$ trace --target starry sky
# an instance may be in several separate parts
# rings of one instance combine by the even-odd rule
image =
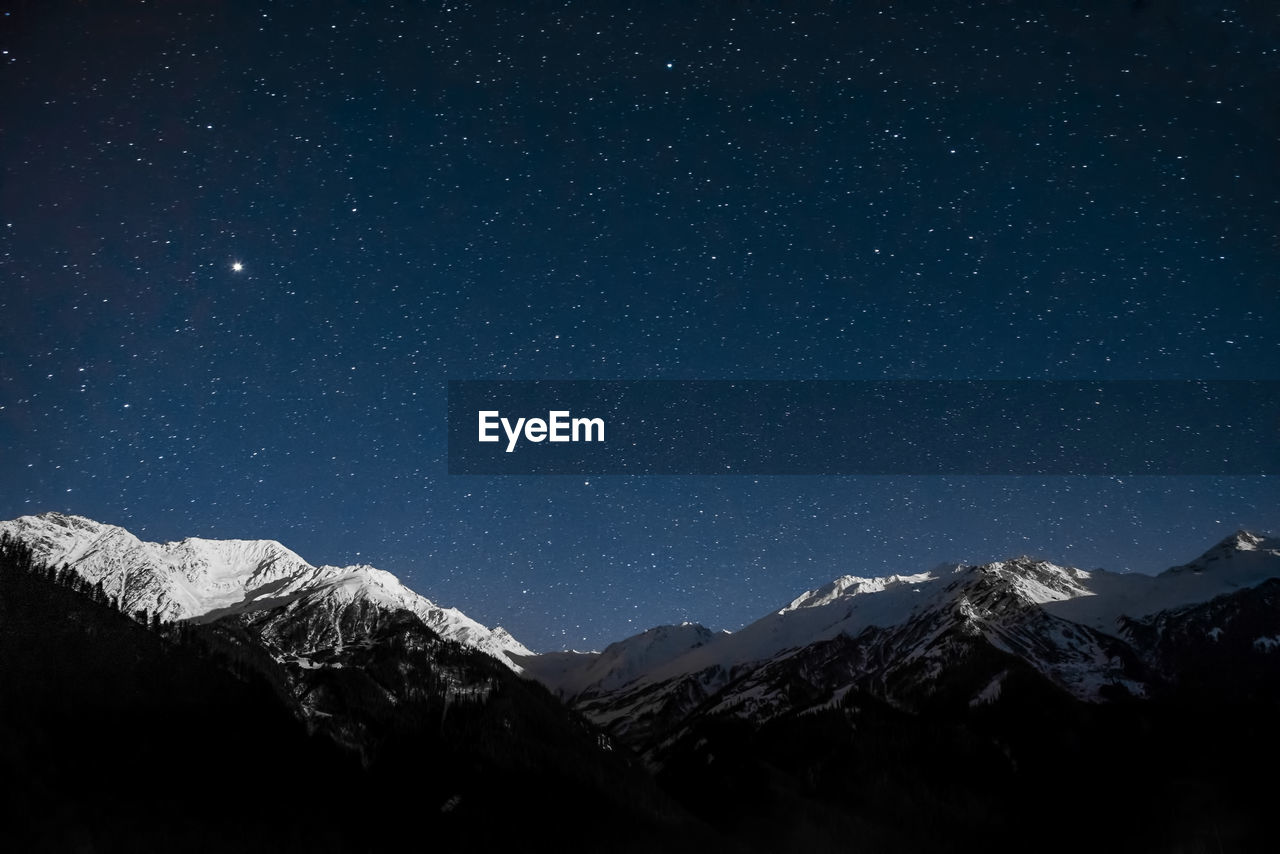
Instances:
[[[446,474],[446,381],[456,379],[1280,379],[1280,21],[1270,0],[962,4],[797,2],[181,2],[0,1],[0,518],[57,509],[123,525],[147,540],[198,536],[278,539],[314,563],[370,563],[536,648],[596,648],[652,625],[691,620],[730,630],[839,575],[922,571],[946,560],[983,561],[1027,553],[1079,566],[1152,572],[1190,559],[1238,527],[1280,532],[1280,485],[1275,477],[483,477]]]

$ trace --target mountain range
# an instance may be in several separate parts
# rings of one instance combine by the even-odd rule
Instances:
[[[454,608],[442,608],[403,585],[390,573],[366,565],[314,566],[273,540],[219,540],[196,538],[161,544],[142,541],[123,528],[72,515],[47,513],[0,523],[0,532],[29,545],[39,561],[59,566],[66,565],[91,585],[99,583],[125,613],[143,612],[166,621],[192,620],[206,623],[223,618],[294,621],[299,614],[324,615],[313,620],[300,653],[321,646],[341,645],[343,624],[361,612],[411,612],[442,637],[474,647],[519,670],[510,657],[530,652],[500,627],[489,629]]]
[[[431,792],[433,824],[451,828],[463,844],[499,832],[476,806],[492,779],[519,777],[539,793],[519,796],[529,804],[595,799],[595,824],[626,823],[636,851],[675,832],[697,849],[772,850],[804,844],[821,851],[856,833],[868,850],[943,850],[958,831],[984,832],[993,848],[1015,847],[1031,820],[1028,784],[1065,798],[1073,786],[1143,794],[1120,807],[1101,807],[1136,850],[1161,850],[1212,837],[1248,850],[1264,827],[1240,766],[1277,751],[1236,741],[1265,738],[1280,696],[1280,540],[1240,530],[1192,561],[1154,576],[1072,568],[1028,557],[875,578],[847,575],[799,596],[735,632],[716,632],[695,623],[656,627],[595,652],[532,652],[507,633],[431,602],[373,566],[314,566],[276,541],[191,539],[165,544],[143,542],[124,529],[76,516],[48,513],[0,523],[0,538],[58,584],[95,603],[67,631],[124,637],[121,658],[138,660],[137,644],[158,644],[265,686],[272,706],[355,762],[391,802],[407,791]],[[20,696],[45,696],[41,674],[65,665],[36,664],[50,620],[0,621],[0,663],[36,687],[0,699],[0,712],[30,721]],[[1099,778],[1096,765],[1126,756],[1128,788]],[[1187,741],[1184,730],[1194,719],[1197,733],[1216,723],[1231,734]],[[950,771],[959,762],[986,787],[977,793]],[[1157,834],[1149,823],[1175,805],[1180,818]],[[363,829],[338,831],[337,851],[363,837]],[[590,834],[562,847],[614,848]],[[80,706],[120,702],[107,687]],[[148,629],[127,635],[107,613]],[[914,808],[930,814],[925,824],[902,824]],[[1070,832],[1043,847],[1072,850]],[[455,774],[436,760],[445,755],[468,772]],[[429,773],[405,756],[433,757]]]
[[[970,704],[986,703],[998,698],[1010,664],[1031,669],[1057,688],[1082,701],[1097,702],[1123,694],[1142,698],[1169,688],[1178,672],[1160,663],[1159,631],[1153,635],[1143,627],[1181,620],[1216,601],[1219,618],[1206,628],[1206,642],[1225,645],[1243,631],[1260,652],[1274,649],[1280,618],[1262,626],[1238,624],[1226,603],[1251,601],[1260,585],[1280,584],[1280,541],[1240,530],[1191,562],[1154,576],[1076,569],[1026,557],[977,565],[944,565],[925,573],[874,578],[843,576],[798,598],[735,632],[715,633],[697,623],[658,627],[608,646],[602,653],[554,653],[514,658],[532,675],[615,735],[645,745],[694,713],[740,716],[757,722],[838,701],[851,688],[863,689],[904,708],[918,708],[945,687],[953,693],[961,671]],[[990,664],[972,668],[979,656]]]

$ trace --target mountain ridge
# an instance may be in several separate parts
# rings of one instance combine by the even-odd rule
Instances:
[[[40,561],[60,566],[67,565],[90,584],[99,584],[126,614],[142,612],[168,621],[189,620],[208,622],[224,617],[277,608],[308,597],[324,596],[334,608],[360,601],[413,612],[446,640],[455,640],[494,656],[518,673],[521,669],[511,657],[532,653],[501,627],[488,628],[454,608],[444,608],[406,587],[393,574],[364,564],[344,567],[311,564],[276,540],[213,539],[196,537],[165,543],[143,541],[124,528],[75,515],[50,512],[0,522],[0,531],[29,544]]]
[[[1140,697],[1162,688],[1171,671],[1156,666],[1157,652],[1134,634],[1133,626],[1177,610],[1202,607],[1224,596],[1250,591],[1280,574],[1280,540],[1242,530],[1218,542],[1198,558],[1153,576],[1074,568],[1027,556],[977,565],[943,565],[928,572],[867,578],[847,574],[809,591],[733,633],[724,633],[646,668],[609,669],[605,655],[520,659],[528,672],[616,736],[647,745],[690,715],[731,713],[758,720],[798,709],[788,696],[800,682],[810,686],[800,693],[837,699],[855,686],[908,706],[923,701],[973,657],[1004,656],[1024,664],[1075,699],[1100,703],[1117,693]],[[993,671],[972,687],[971,702],[987,702],[1000,693],[1001,671]],[[819,654],[826,677],[814,677],[811,653],[842,639],[838,666]],[[837,672],[846,682],[826,684]],[[636,642],[645,632],[614,645]]]
[[[1273,711],[1280,707],[1280,541],[1245,532],[1226,538],[1194,560],[1152,578],[1083,570],[1028,556],[869,579],[848,574],[801,594],[734,634],[693,623],[657,626],[592,653],[513,654],[507,663],[433,630],[395,576],[365,565],[315,568],[273,541],[192,540],[148,545],[112,526],[61,516],[26,519],[19,528],[63,564],[21,557],[32,550],[2,522],[0,580],[0,665],[7,673],[0,713],[19,750],[14,779],[47,781],[18,803],[9,821],[36,839],[63,832],[56,810],[66,800],[84,817],[102,796],[60,782],[141,769],[149,796],[175,805],[164,817],[136,810],[132,788],[123,785],[111,808],[69,826],[87,838],[133,840],[139,832],[189,841],[187,786],[172,786],[171,756],[200,757],[200,727],[217,728],[221,698],[249,704],[232,717],[252,738],[228,731],[210,756],[216,777],[191,769],[216,801],[242,783],[245,764],[275,781],[280,775],[262,758],[278,752],[286,769],[301,760],[293,807],[328,851],[394,850],[445,834],[459,851],[522,838],[553,814],[571,816],[557,839],[590,850],[666,850],[683,838],[687,850],[847,850],[850,839],[870,851],[953,850],[955,839],[984,838],[992,850],[1078,851],[1105,837],[1128,850],[1266,850],[1270,840],[1268,792],[1256,786],[1257,768],[1274,767]],[[1043,835],[1043,804],[1069,802],[1082,791],[1101,792],[1071,827]],[[312,768],[329,768],[344,820],[333,835],[332,803],[311,798]],[[121,614],[119,603],[184,606],[183,591],[197,597],[199,615],[166,621],[157,610]],[[393,800],[392,815],[417,814],[422,821],[364,821]],[[264,814],[266,850],[281,850],[274,813]],[[243,831],[238,815],[228,811],[221,839]],[[1059,612],[1084,603],[1076,621]]]

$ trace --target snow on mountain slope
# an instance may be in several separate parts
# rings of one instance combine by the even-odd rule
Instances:
[[[973,642],[980,638],[996,650],[1013,655],[1080,699],[1097,700],[1103,687],[1118,682],[1129,683],[1136,694],[1146,689],[1130,677],[1118,640],[1049,613],[1048,606],[1090,596],[1088,572],[1025,558],[967,568],[947,596],[939,597],[928,610],[876,637],[868,653],[881,684],[894,686],[895,693],[927,695],[943,673],[974,653]]]
[[[857,683],[896,699],[927,697],[944,676],[978,656],[979,668],[999,666],[973,689],[976,697],[1005,666],[998,657],[1013,655],[1077,698],[1094,701],[1116,685],[1137,696],[1148,692],[1139,652],[1132,647],[1119,618],[1144,616],[1213,599],[1280,576],[1280,542],[1240,531],[1196,560],[1155,577],[1080,570],[1026,557],[975,566],[944,565],[928,573],[871,578],[844,576],[805,594],[736,632],[720,634],[674,657],[625,661],[626,666],[612,672],[603,658],[556,661],[558,688],[594,721],[638,742],[666,729],[697,709],[763,719],[790,709],[800,694],[828,697]],[[530,674],[541,679],[550,662],[530,664]],[[648,632],[614,646],[642,644]]]
[[[680,625],[660,626],[610,645],[601,653],[564,652],[516,659],[530,674],[562,697],[575,697],[587,690],[610,691],[630,682],[638,676],[652,671],[692,650],[708,644],[716,637],[715,633],[700,624],[686,622]]]
[[[197,538],[162,544],[141,541],[125,529],[76,516],[48,513],[0,522],[0,530],[31,545],[38,560],[59,566],[66,564],[91,583],[101,582],[107,595],[117,598],[125,612],[145,611],[167,620],[212,620],[229,615],[258,611],[301,603],[315,610],[316,619],[334,624],[332,616],[352,604],[413,612],[441,636],[479,649],[520,670],[510,657],[532,653],[500,627],[491,630],[454,608],[443,608],[402,585],[393,574],[367,566],[313,566],[279,543],[267,540],[217,540]],[[332,642],[330,629],[316,626],[317,642]]]
[[[846,576],[802,595],[778,611],[765,616],[736,632],[717,635],[713,641],[652,669],[644,676],[657,680],[717,667],[727,669],[772,657],[785,650],[797,648],[844,633],[857,632],[867,627],[894,625],[906,619],[945,587],[948,576],[924,573],[916,575],[865,578]]]
[[[1119,635],[1119,616],[1137,617],[1209,599],[1280,575],[1280,541],[1239,531],[1193,562],[1155,576],[1086,571],[1025,558],[976,566],[944,565],[926,573],[872,578],[844,576],[798,597],[789,604],[733,633],[724,633],[678,657],[622,680],[657,682],[718,667],[727,671],[843,634],[854,637],[869,628],[888,628],[904,625],[925,612],[955,605],[968,617],[988,620],[1033,606],[1053,616],[1112,635]],[[991,639],[998,644],[1010,645],[1010,628],[991,631]]]
[[[727,673],[738,666],[771,658],[788,649],[798,648],[845,633],[856,633],[870,626],[890,626],[901,622],[942,592],[958,568],[950,565],[928,573],[880,578],[846,576],[803,594],[779,610],[765,616],[738,631],[705,635],[686,650],[668,649],[679,654],[655,656],[643,661],[626,657],[626,667],[610,672],[609,666],[623,659],[623,655],[606,656],[611,649],[626,650],[648,646],[654,632],[680,627],[661,627],[614,644],[597,660],[590,663],[590,678],[580,671],[558,677],[553,687],[572,697],[588,688],[612,690],[634,682],[657,683],[700,671],[717,670]],[[549,665],[528,664],[531,674],[538,678],[550,669]]]
[[[1280,539],[1263,537],[1246,531],[1237,531],[1188,564],[1169,569],[1155,576],[1113,573],[1103,570],[1086,574],[1088,595],[1071,601],[1054,603],[1045,608],[1051,613],[1113,635],[1120,634],[1120,617],[1139,618],[1174,608],[1205,602],[1219,596],[1258,585],[1269,578],[1280,576]]]
[[[843,577],[807,593],[735,633],[716,636],[710,642],[627,680],[614,680],[619,687],[611,691],[593,685],[576,696],[579,708],[596,722],[633,739],[645,738],[715,696],[711,710],[764,718],[788,709],[800,670],[802,681],[829,678],[815,674],[813,660],[806,652],[842,638],[859,640],[856,663],[824,661],[820,669],[845,679],[870,678],[918,686],[927,684],[963,655],[974,638],[983,637],[995,648],[1032,660],[1036,667],[1079,696],[1093,696],[1098,682],[1083,675],[1106,670],[1112,656],[1091,634],[1041,612],[1039,605],[1087,594],[1080,571],[1026,558],[977,566],[946,565],[927,573],[876,578]]]
[[[562,651],[553,651],[525,656],[516,657],[515,662],[522,667],[524,673],[540,682],[562,699],[569,699],[577,695],[577,690],[571,693],[567,687],[571,685],[576,686],[584,684],[582,673],[600,658],[600,652]]]
[[[101,581],[107,594],[118,599],[126,612],[146,611],[170,620],[185,619],[233,606],[245,599],[246,591],[266,588],[311,569],[302,558],[274,541],[210,540],[194,538],[175,543],[160,544],[141,541],[127,530],[81,517],[50,513],[0,523],[0,530],[32,545],[39,560],[59,566],[66,564],[93,584]]]

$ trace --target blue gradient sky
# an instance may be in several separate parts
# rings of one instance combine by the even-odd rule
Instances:
[[[1190,559],[1237,527],[1280,530],[1280,486],[1275,478],[459,477],[445,474],[445,382],[450,379],[1280,379],[1280,110],[1280,27],[1268,2],[991,4],[956,15],[906,3],[615,3],[208,3],[12,3],[0,19],[3,182],[0,193],[0,517],[57,508],[122,525],[151,540],[192,535],[277,538],[313,562],[367,562],[397,573],[426,595],[509,630],[533,648],[595,647],[654,624],[690,619],[730,629],[837,575],[920,571],[945,560],[987,560],[1026,552],[1081,566],[1154,571]]]

